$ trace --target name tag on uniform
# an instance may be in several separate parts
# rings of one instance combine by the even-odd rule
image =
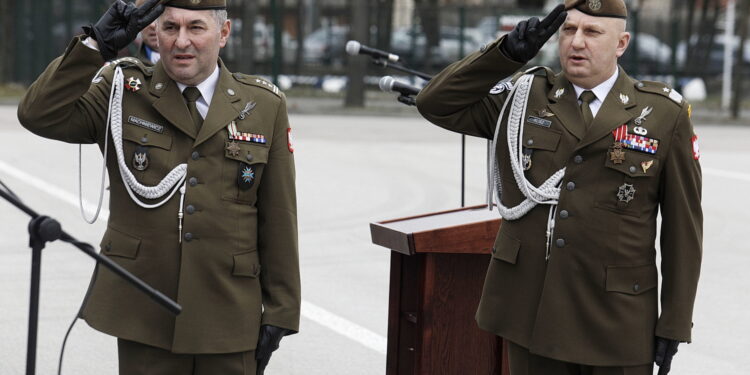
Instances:
[[[530,116],[527,121],[532,124],[547,128],[551,127],[552,123],[550,120],[548,120],[541,118],[533,116]]]
[[[155,123],[139,118],[135,116],[129,116],[127,121],[131,124],[139,126],[158,133],[163,133],[164,129],[164,126]]]

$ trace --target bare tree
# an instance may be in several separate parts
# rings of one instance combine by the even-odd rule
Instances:
[[[242,3],[242,27],[241,34],[242,46],[240,49],[240,62],[241,70],[245,71],[251,74],[255,74],[255,59],[257,51],[255,50],[254,35],[255,20],[258,13],[258,6],[256,1],[246,1]]]
[[[347,72],[348,80],[347,90],[345,100],[345,107],[363,107],[365,104],[365,90],[364,79],[367,61],[360,56],[348,59],[348,68]],[[352,19],[349,39],[367,41],[368,32],[369,28],[367,10],[367,4],[362,1],[356,1],[351,4]]]
[[[739,11],[738,26],[740,41],[739,48],[735,57],[735,66],[733,72],[733,81],[732,79],[733,93],[731,107],[731,117],[735,119],[740,117],[741,104],[744,94],[744,55],[745,51],[744,44],[748,37],[750,16],[750,0],[738,0],[737,4]]]
[[[377,0],[373,14],[374,14],[376,18],[377,34],[376,47],[382,50],[390,50],[391,46],[391,33],[393,22],[393,12],[394,0]]]
[[[422,30],[424,32],[426,39],[424,55],[424,67],[428,69],[432,59],[432,51],[438,47],[440,42],[440,15],[438,3],[438,0],[415,0],[416,10],[417,13],[421,22]]]

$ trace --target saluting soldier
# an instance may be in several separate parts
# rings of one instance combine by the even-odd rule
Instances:
[[[252,374],[261,373],[282,337],[297,332],[300,315],[300,289],[293,149],[284,96],[275,85],[256,77],[230,72],[218,56],[230,33],[225,0],[148,0],[140,7],[117,0],[95,25],[85,28],[86,35],[75,37],[63,55],[54,60],[27,92],[17,112],[23,126],[41,136],[71,143],[97,143],[104,153],[111,183],[109,220],[100,250],[125,268],[182,305],[184,311],[176,317],[104,268],[96,269],[81,315],[96,330],[118,337],[119,373],[128,375],[179,374]],[[156,20],[160,60],[152,69],[132,57],[108,62],[144,28]]]
[[[662,83],[633,80],[617,63],[632,38],[626,31],[627,10],[623,0],[567,0],[543,20],[533,18],[519,23],[511,33],[451,66],[435,77],[417,97],[417,108],[428,120],[446,129],[493,140],[492,188],[504,220],[496,240],[476,318],[480,327],[508,340],[511,375],[540,374],[652,374],[655,360],[662,375],[668,372],[679,342],[691,342],[692,315],[702,256],[702,226],[700,149],[690,120],[691,106],[673,89]],[[562,25],[559,35],[560,74],[540,66],[516,74]],[[658,217],[661,213],[660,247],[661,259],[661,307],[660,311],[655,245]]]

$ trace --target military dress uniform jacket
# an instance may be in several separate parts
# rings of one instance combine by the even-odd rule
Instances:
[[[531,168],[524,174],[537,187],[558,170],[566,168],[558,204],[550,257],[546,262],[546,231],[550,205],[540,205],[518,220],[504,221],[497,236],[476,317],[480,327],[527,348],[535,354],[559,360],[593,366],[635,366],[653,362],[654,335],[689,342],[692,314],[702,255],[701,174],[688,104],[664,84],[632,80],[621,68],[615,84],[587,132],[573,87],[562,74],[556,75],[544,67],[535,71],[521,143],[531,152]],[[522,66],[501,54],[497,42],[455,63],[433,78],[417,97],[417,107],[424,117],[441,127],[461,133],[491,139],[511,83],[494,84],[516,72]],[[625,160],[618,164],[611,157],[615,130],[626,124],[629,135],[634,133],[637,120],[648,106],[653,111],[640,122],[648,138],[660,141],[655,154],[625,149]],[[501,169],[502,203],[511,208],[525,199],[516,184],[508,156],[507,131],[504,119],[497,146],[497,162]],[[661,211],[661,314],[658,309],[658,275],[656,263],[657,214]],[[630,202],[622,201],[617,195],[626,183],[636,190]]]
[[[285,98],[272,84],[257,78],[229,72],[220,60],[220,76],[206,119],[197,132],[178,87],[166,74],[160,61],[152,70],[131,58],[122,63],[125,81],[133,77],[143,83],[138,89],[123,92],[123,150],[128,167],[142,184],[154,186],[179,163],[188,163],[182,243],[178,237],[179,192],[160,208],[145,209],[135,204],[126,192],[116,160],[111,138],[106,158],[110,184],[110,217],[101,245],[102,252],[129,271],[182,305],[184,311],[176,317],[102,266],[96,271],[81,315],[93,328],[118,337],[166,349],[176,353],[226,353],[253,350],[256,346],[260,324],[268,324],[297,331],[300,312],[300,287],[297,242],[295,175]],[[61,57],[55,59],[27,92],[18,109],[18,116],[24,127],[41,136],[71,143],[96,143],[103,149],[113,66],[104,67],[96,84],[91,80],[104,63],[98,52],[86,47],[77,37]],[[234,120],[238,131],[263,135],[267,143],[239,142],[239,150],[229,151],[227,125]],[[135,169],[132,162],[136,149],[147,150],[149,167],[142,171]],[[240,169],[251,165],[254,175],[250,187],[239,187]]]

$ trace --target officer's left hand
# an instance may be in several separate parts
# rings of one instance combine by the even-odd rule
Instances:
[[[670,370],[673,357],[678,351],[679,341],[658,337],[656,337],[656,345],[655,362],[659,367],[658,375],[667,375]]]
[[[257,371],[257,375],[263,375],[264,371],[270,360],[272,353],[279,348],[279,344],[282,338],[290,332],[289,330],[270,325],[263,325],[260,330],[258,343],[256,349]]]
[[[516,61],[524,64],[535,57],[544,45],[559,28],[565,20],[567,16],[564,4],[560,4],[547,16],[541,21],[536,17],[520,22],[507,36],[500,46],[501,51],[508,57]]]
[[[164,12],[164,7],[159,0],[148,0],[140,7],[136,7],[131,3],[126,3],[121,0],[116,0],[95,25],[84,27],[84,31],[89,37],[93,37],[96,41],[102,57],[107,61],[116,57],[119,50],[125,47],[134,40],[139,32],[159,17]]]

